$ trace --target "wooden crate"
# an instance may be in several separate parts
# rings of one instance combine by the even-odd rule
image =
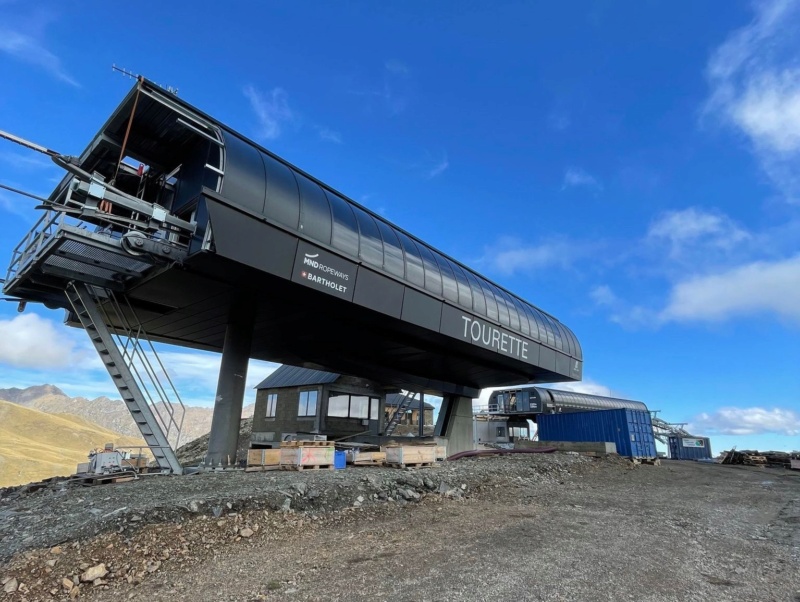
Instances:
[[[332,467],[334,463],[334,457],[335,447],[332,445],[324,446],[318,446],[282,447],[280,450],[280,463],[282,467],[289,469],[301,469],[305,467],[328,466]]]
[[[252,449],[248,450],[247,466],[276,466],[281,464],[281,449],[267,449]]]
[[[396,465],[401,466],[427,464],[433,464],[436,460],[436,446],[426,445],[420,446],[387,446],[381,449],[386,453],[386,463],[390,465]]]
[[[446,445],[436,445],[435,448],[435,455],[436,461],[442,461],[446,460],[447,456],[447,450]]]
[[[382,451],[373,451],[361,452],[355,451],[352,464],[357,465],[383,465],[386,461],[386,453]]]

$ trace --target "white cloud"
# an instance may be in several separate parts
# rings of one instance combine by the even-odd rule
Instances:
[[[669,254],[672,259],[680,258],[690,252],[705,251],[709,248],[727,251],[750,239],[751,234],[737,225],[726,215],[693,207],[681,210],[666,212],[660,216],[651,224],[646,237],[650,242],[665,243],[670,247]]]
[[[564,131],[570,127],[571,123],[571,119],[568,113],[557,111],[552,111],[547,119],[548,124],[550,128],[556,131]]]
[[[661,321],[720,321],[743,315],[759,313],[771,313],[800,323],[800,255],[793,258],[773,262],[759,261],[740,266],[718,274],[692,277],[673,286],[667,306],[660,314]]]
[[[537,245],[527,244],[513,237],[500,237],[494,246],[484,248],[484,254],[476,263],[492,271],[504,274],[511,274],[519,272],[531,272],[554,266],[565,268],[569,267],[575,260],[586,252],[585,246],[568,240],[554,240]]]
[[[0,210],[7,212],[21,218],[28,223],[34,222],[37,217],[32,209],[32,200],[28,200],[18,196],[13,199],[1,192],[0,193]]]
[[[258,120],[260,128],[259,137],[269,140],[279,137],[283,125],[290,122],[294,119],[294,114],[289,106],[287,93],[281,88],[277,87],[273,89],[265,96],[249,84],[243,89],[243,93],[247,97]]]
[[[76,87],[80,87],[79,83],[66,71],[62,64],[61,59],[46,48],[41,40],[18,31],[14,31],[5,27],[0,27],[0,51],[5,53],[17,59],[43,69],[59,80]]]
[[[619,301],[616,295],[608,285],[601,285],[595,287],[590,293],[590,297],[597,305],[606,306],[615,306]]]
[[[546,385],[546,387],[558,390],[562,390],[574,392],[609,397],[613,396],[611,389],[606,386],[589,379],[577,382],[571,382],[557,383],[550,385]]]
[[[789,200],[800,201],[800,176],[795,168],[800,156],[800,71],[796,58],[800,45],[797,24],[800,19],[800,4],[792,0],[776,0],[754,4],[756,15],[751,23],[733,33],[712,55],[706,68],[711,93],[704,109],[704,115],[716,117],[737,129],[747,137],[762,167],[773,182]]]
[[[432,179],[440,175],[449,168],[449,161],[446,153],[444,153],[441,160],[428,172],[428,179]]]
[[[768,409],[755,407],[753,408],[723,408],[711,413],[701,413],[690,422],[687,428],[690,432],[696,433],[730,435],[742,436],[771,433],[790,436],[800,435],[800,414],[795,411],[778,408]]]
[[[389,60],[385,62],[385,69],[391,73],[399,75],[408,75],[410,71],[409,67],[404,63],[398,60]]]
[[[570,167],[565,170],[562,187],[562,191],[572,187],[584,187],[598,192],[603,190],[603,186],[596,178],[580,168],[574,167]]]
[[[72,338],[63,332],[63,327],[59,327],[52,321],[33,313],[25,313],[8,320],[0,320],[0,364],[5,364],[13,367],[34,368],[40,369],[45,368],[62,369],[77,365],[76,358],[83,355]]]
[[[326,127],[319,127],[319,135],[321,139],[327,141],[332,142],[340,145],[343,141],[340,133],[330,129]]]

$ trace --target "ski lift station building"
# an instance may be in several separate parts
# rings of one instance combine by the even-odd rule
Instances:
[[[42,218],[15,250],[4,287],[5,294],[68,311],[68,322],[86,329],[163,469],[180,471],[162,421],[148,406],[163,383],[145,384],[147,370],[131,366],[130,354],[113,343],[116,334],[223,353],[207,463],[224,465],[234,459],[248,359],[255,358],[371,379],[391,387],[444,396],[436,433],[450,438],[451,452],[472,441],[471,401],[482,387],[581,380],[583,357],[574,333],[556,318],[391,223],[149,81],[141,77],[78,157],[48,152],[67,173],[48,198]],[[165,372],[156,366],[152,373],[155,381]]]

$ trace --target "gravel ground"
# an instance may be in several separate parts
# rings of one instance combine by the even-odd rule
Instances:
[[[0,551],[5,559],[0,578],[18,589],[1,600],[69,599],[70,594],[92,600],[498,600],[773,601],[800,602],[800,473],[678,462],[636,467],[618,460],[594,460],[579,456],[556,454],[465,460],[415,472],[368,468],[334,472],[219,474],[150,480],[97,488],[36,493],[7,492],[0,502]]]

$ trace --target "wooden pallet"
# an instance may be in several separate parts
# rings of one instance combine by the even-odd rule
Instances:
[[[643,464],[649,465],[660,466],[661,462],[660,458],[631,458],[632,463],[636,465]]]
[[[411,463],[413,462],[405,463],[390,463],[386,462],[385,466],[393,468],[399,468],[403,469],[408,468],[424,468],[436,466],[436,462],[429,462]]]
[[[351,464],[351,466],[386,466],[385,461],[372,461],[366,460],[368,461],[356,461]]]
[[[259,472],[277,470],[281,470],[282,466],[278,464],[274,465],[249,466],[245,468],[245,472]]]
[[[294,465],[284,464],[279,467],[283,470],[297,471],[310,470],[321,470],[325,469],[330,470],[334,470],[335,468],[333,464],[325,465]]]
[[[281,442],[281,447],[330,447],[334,446],[334,442],[330,441],[321,441],[301,440],[299,441],[285,441]]]
[[[135,480],[137,476],[129,474],[122,475],[111,475],[95,477],[87,477],[79,480],[80,484],[87,486],[103,485],[127,482]]]

